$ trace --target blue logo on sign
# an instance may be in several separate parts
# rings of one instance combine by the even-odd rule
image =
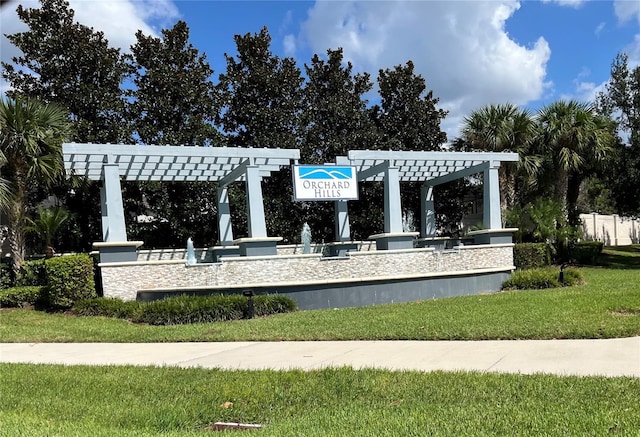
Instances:
[[[300,179],[352,179],[352,167],[331,167],[327,166],[325,167],[299,167],[299,175]]]

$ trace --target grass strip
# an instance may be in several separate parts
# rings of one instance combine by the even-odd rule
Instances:
[[[640,335],[640,270],[627,270],[596,268],[583,268],[586,285],[554,289],[504,292],[389,305],[333,310],[301,311],[251,320],[171,326],[154,326],[135,324],[121,320],[97,317],[80,317],[26,310],[0,311],[0,342],[149,342],[325,340],[450,340],[603,338],[626,337]]]
[[[180,436],[203,435],[209,425],[218,421],[262,424],[264,428],[260,435],[273,436],[303,435],[307,436],[516,435],[634,435],[640,427],[640,380],[632,378],[560,377],[548,375],[510,375],[452,372],[395,372],[380,370],[327,369],[316,371],[227,371],[199,369],[108,367],[2,364],[0,383],[2,402],[0,409],[0,436],[108,435],[113,436]]]

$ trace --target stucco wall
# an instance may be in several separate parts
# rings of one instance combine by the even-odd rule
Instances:
[[[618,246],[636,244],[640,244],[640,219],[632,219],[616,216],[618,215],[603,215],[592,213],[594,214],[581,214],[580,217],[582,221],[583,233],[587,240],[598,241],[603,241],[605,245]]]
[[[376,251],[354,252],[343,258],[322,258],[321,254],[257,257],[229,257],[218,263],[187,266],[183,260],[152,261],[104,264],[100,265],[105,296],[131,300],[135,300],[138,290],[189,288],[206,288],[235,289],[266,284],[315,284],[423,277],[442,272],[456,272],[467,274],[474,271],[513,269],[513,244],[465,246],[437,253],[433,248],[387,251]]]

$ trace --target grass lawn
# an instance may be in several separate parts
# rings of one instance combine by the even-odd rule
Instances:
[[[501,375],[495,374],[394,372],[379,370],[328,369],[308,372],[296,371],[227,371],[198,369],[62,366],[4,364],[0,366],[1,378],[0,436],[179,436],[212,435],[206,428],[216,421],[227,421],[262,424],[265,429],[255,434],[267,436],[413,436],[436,435],[461,436],[501,435],[636,435],[640,429],[640,381],[636,378],[559,377],[547,375]]]
[[[628,261],[626,269],[594,267],[582,269],[587,285],[547,290],[517,291],[407,303],[335,310],[304,311],[250,320],[202,324],[165,326],[136,325],[122,320],[93,317],[79,317],[26,310],[0,311],[0,342],[165,342],[188,341],[268,341],[291,340],[439,340],[594,338],[624,337],[640,335],[640,269],[629,268]],[[636,257],[640,262],[640,251]]]
[[[118,366],[95,367],[18,364],[0,364],[0,436],[211,436],[210,424],[221,421],[263,424],[264,429],[253,433],[266,436],[351,436],[616,435],[637,436],[640,429],[640,378],[568,377],[545,375],[516,375],[464,372],[396,372],[381,370],[326,369],[315,371],[236,371]],[[52,341],[99,342],[274,340],[580,338],[595,338],[640,335],[640,250],[627,252],[609,249],[601,261],[610,268],[583,268],[587,285],[555,290],[510,292],[363,308],[300,312],[245,321],[162,327],[136,325],[120,320],[52,314],[26,310],[0,311],[0,341],[48,342]]]

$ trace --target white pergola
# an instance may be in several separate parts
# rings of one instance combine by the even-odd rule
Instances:
[[[488,229],[501,229],[500,193],[498,175],[498,170],[502,162],[515,162],[519,159],[517,153],[474,152],[404,151],[381,151],[356,150],[348,152],[348,157],[340,157],[336,162],[342,164],[348,163],[356,167],[359,181],[383,181],[385,194],[385,211],[384,234],[402,234],[402,212],[400,196],[400,182],[422,182],[421,197],[421,237],[431,237],[435,235],[435,217],[433,195],[434,186],[479,173],[483,175],[484,226]],[[337,222],[337,233],[342,240],[349,236],[348,215],[345,204],[337,206],[336,218]]]
[[[233,237],[227,188],[232,181],[244,181],[247,189],[249,239],[268,239],[265,221],[262,192],[260,183],[262,178],[298,160],[300,156],[299,149],[242,148],[236,147],[194,147],[64,143],[63,148],[64,163],[67,174],[87,177],[91,180],[102,181],[101,198],[103,243],[127,242],[120,180],[135,181],[206,181],[218,183],[218,223],[222,245],[230,245],[234,241]]]
[[[117,247],[127,240],[121,191],[120,180],[135,181],[208,181],[217,183],[218,222],[221,245],[226,246],[239,242],[233,236],[227,187],[232,181],[244,181],[247,189],[249,236],[250,243],[265,242],[275,250],[275,242],[280,238],[267,236],[260,179],[282,168],[298,162],[301,153],[296,149],[274,149],[258,148],[159,146],[64,143],[63,147],[64,163],[67,173],[102,182],[101,197],[103,244]],[[383,181],[385,190],[385,214],[383,238],[402,237],[402,211],[400,197],[400,182],[422,182],[421,199],[421,237],[432,237],[435,233],[433,186],[482,172],[484,184],[484,224],[487,229],[501,229],[500,196],[498,170],[502,162],[516,162],[519,154],[486,152],[430,152],[353,150],[345,157],[338,157],[335,162],[340,165],[352,165],[356,167],[358,181]],[[346,201],[336,201],[336,239],[343,242],[350,239],[349,219]]]

